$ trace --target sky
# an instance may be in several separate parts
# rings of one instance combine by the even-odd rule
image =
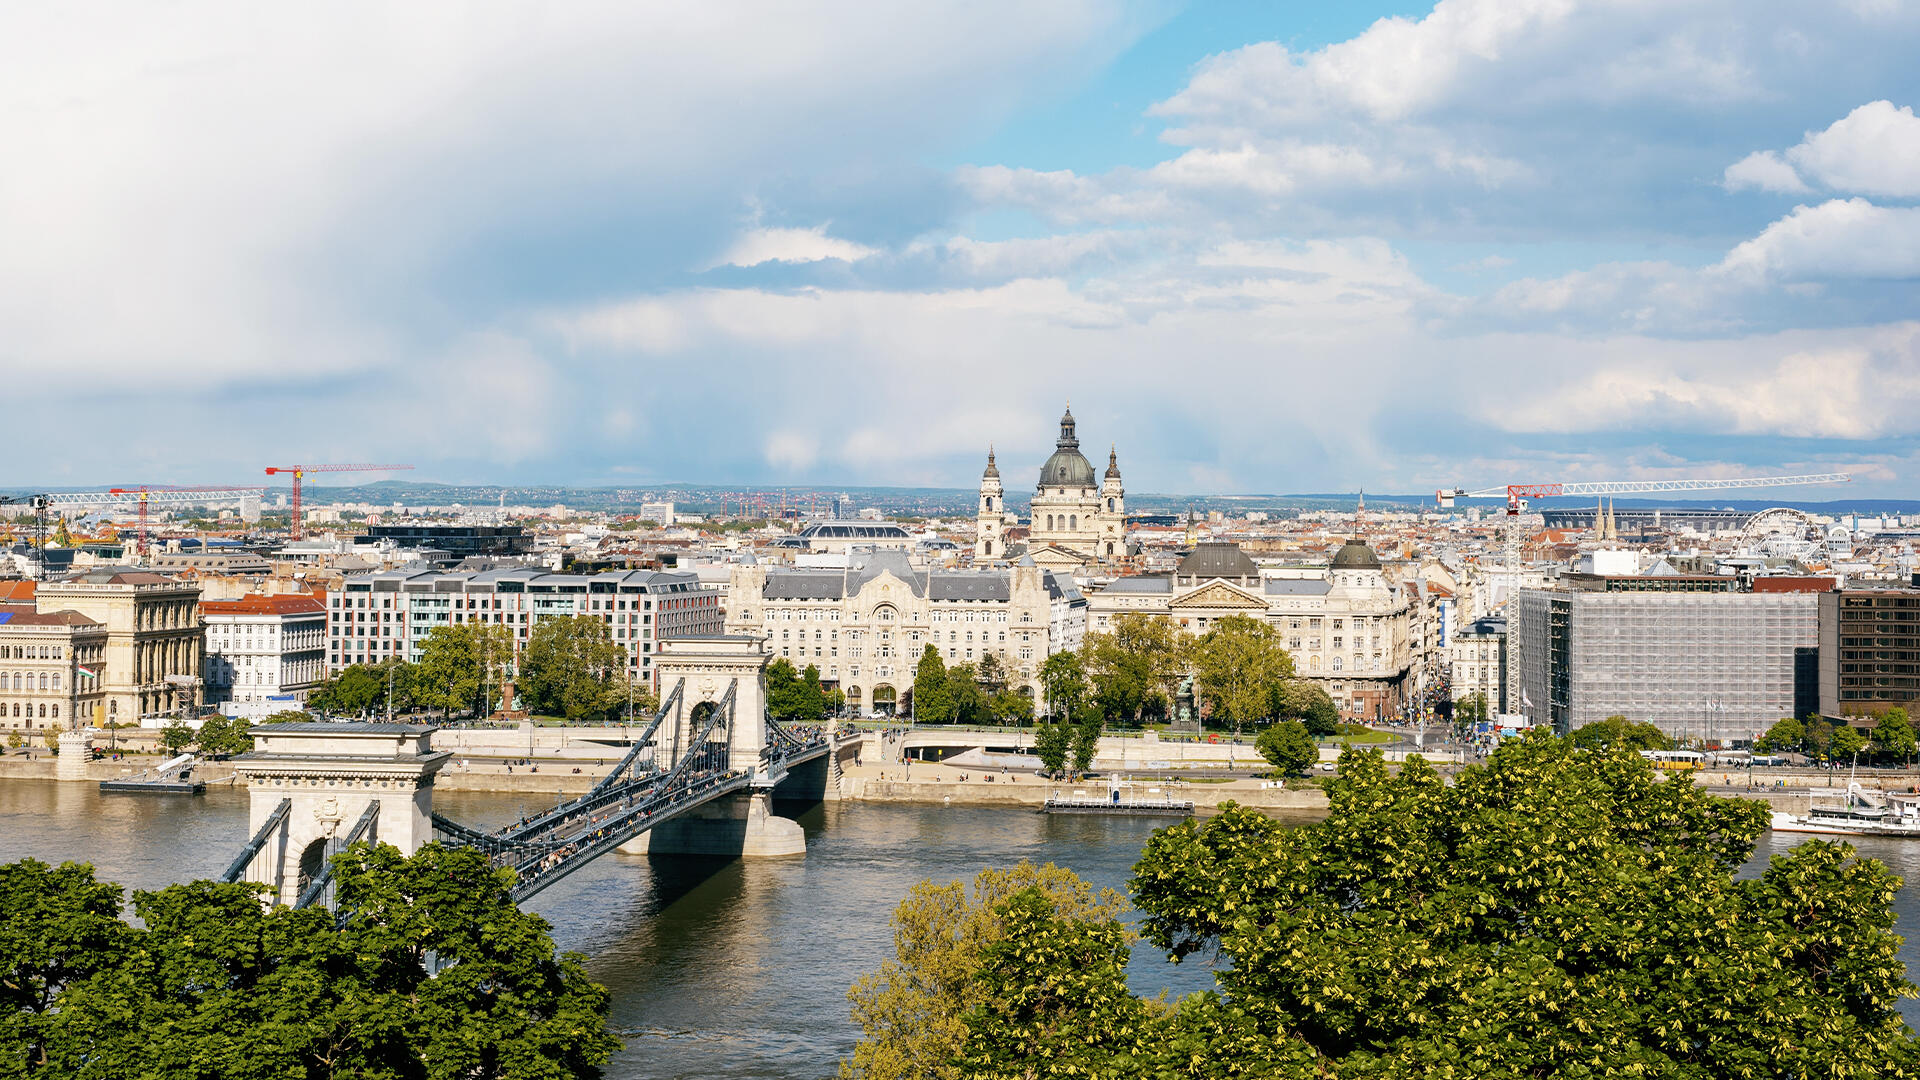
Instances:
[[[407,479],[468,483],[972,486],[992,443],[1011,485],[1034,477],[1069,400],[1090,457],[1116,445],[1129,490],[1178,493],[1426,490],[1533,482],[1852,472],[1857,497],[1919,497],[1920,302],[1920,2],[1905,0],[1443,0],[1439,4],[988,0],[329,4],[101,3],[0,7],[0,370],[8,453],[0,486],[262,482],[265,465],[409,461]]]

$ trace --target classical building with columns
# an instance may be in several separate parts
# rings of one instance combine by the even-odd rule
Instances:
[[[105,628],[104,669],[90,686],[105,709],[99,718],[109,723],[125,723],[145,718],[155,724],[163,714],[201,704],[204,660],[204,632],[198,609],[200,587],[195,583],[148,572],[116,567],[104,567],[61,581],[40,583],[36,592],[36,608],[42,612],[72,611]]]
[[[1306,577],[1266,576],[1236,544],[1220,542],[1197,543],[1172,574],[1121,577],[1089,596],[1089,631],[1109,632],[1116,616],[1129,612],[1166,617],[1194,634],[1204,634],[1216,619],[1235,614],[1261,619],[1278,630],[1281,643],[1293,657],[1296,674],[1323,686],[1344,714],[1370,720],[1395,714],[1409,691],[1414,609],[1406,590],[1387,581],[1378,556],[1357,538],[1338,549],[1324,572]]]
[[[1085,627],[1085,603],[1069,578],[1044,570],[1026,557],[1007,568],[988,570],[915,570],[904,552],[883,549],[854,555],[845,569],[795,569],[748,561],[731,567],[726,609],[726,633],[766,638],[775,657],[788,659],[796,668],[815,665],[824,684],[844,690],[849,707],[861,712],[896,712],[911,689],[918,660],[928,644],[937,647],[947,665],[977,663],[990,653],[999,660],[1013,689],[1038,697],[1038,667],[1050,652],[1076,647]]]
[[[1068,571],[1099,563],[1115,561],[1126,555],[1125,496],[1115,448],[1111,449],[1104,478],[1096,479],[1093,466],[1079,449],[1075,420],[1069,408],[1062,417],[1055,451],[1042,466],[1031,505],[1029,539],[1025,553],[1043,568]],[[982,481],[977,523],[976,557],[986,559],[1007,557],[1004,533],[1006,518],[1000,475],[991,448]]]

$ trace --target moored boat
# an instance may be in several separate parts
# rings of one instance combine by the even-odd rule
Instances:
[[[1871,791],[1851,783],[1845,795],[1827,796],[1824,803],[1818,794],[1805,815],[1775,811],[1771,817],[1774,831],[1846,836],[1920,837],[1920,795]]]

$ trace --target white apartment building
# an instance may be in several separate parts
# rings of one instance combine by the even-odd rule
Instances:
[[[206,633],[205,687],[207,704],[242,708],[222,710],[238,714],[271,712],[264,707],[271,702],[290,709],[301,707],[326,674],[327,608],[321,600],[310,595],[286,594],[269,596],[251,595],[236,599],[201,601],[200,610]]]
[[[631,672],[650,686],[654,684],[652,662],[657,642],[664,638],[716,635],[722,632],[721,591],[702,587],[693,573],[631,571],[586,575],[559,574],[531,567],[473,573],[390,571],[349,578],[327,600],[328,628],[327,664],[331,670],[397,658],[416,663],[432,627],[477,623],[504,626],[512,633],[516,651],[528,642],[532,629],[543,618],[590,615],[605,621],[613,641],[627,650]]]

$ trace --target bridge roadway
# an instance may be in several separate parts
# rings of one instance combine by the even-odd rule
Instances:
[[[515,871],[514,900],[523,901],[595,859],[678,817],[717,799],[752,790],[771,792],[795,767],[830,756],[842,745],[860,738],[858,733],[841,734],[817,725],[786,725],[764,717],[765,742],[757,765],[738,769],[730,758],[737,695],[732,687],[706,717],[694,716],[685,749],[662,760],[658,740],[661,727],[682,701],[683,680],[662,704],[653,721],[615,768],[585,795],[492,833],[484,833],[433,813],[433,826],[452,844],[483,850],[496,865]]]
[[[388,833],[408,853],[435,832],[444,843],[479,850],[497,867],[514,871],[513,899],[525,900],[607,852],[640,841],[651,851],[720,852],[730,841],[736,854],[797,854],[805,849],[797,826],[769,814],[772,795],[799,767],[817,764],[818,773],[805,779],[832,784],[837,753],[863,736],[831,726],[782,724],[766,714],[753,681],[734,680],[724,694],[687,709],[688,681],[682,678],[616,766],[586,794],[496,831],[481,831],[431,811],[430,801],[366,799],[349,804],[339,793],[364,783],[368,768],[419,777],[426,786],[403,780],[397,788],[430,792],[431,775],[451,754],[427,750],[428,727],[397,725],[308,725],[258,729],[264,741],[331,739],[324,753],[261,752],[241,758],[252,770],[280,778],[276,783],[253,784],[258,828],[222,878],[231,881],[253,874],[295,908],[332,903],[332,856],[354,841],[384,839]],[[297,823],[313,832],[308,816],[326,828],[319,839],[288,839]],[[341,739],[367,741],[369,749],[339,754]],[[740,798],[718,813],[695,811],[732,795]],[[653,831],[674,822],[664,843]],[[318,811],[313,815],[294,813],[296,802]]]

